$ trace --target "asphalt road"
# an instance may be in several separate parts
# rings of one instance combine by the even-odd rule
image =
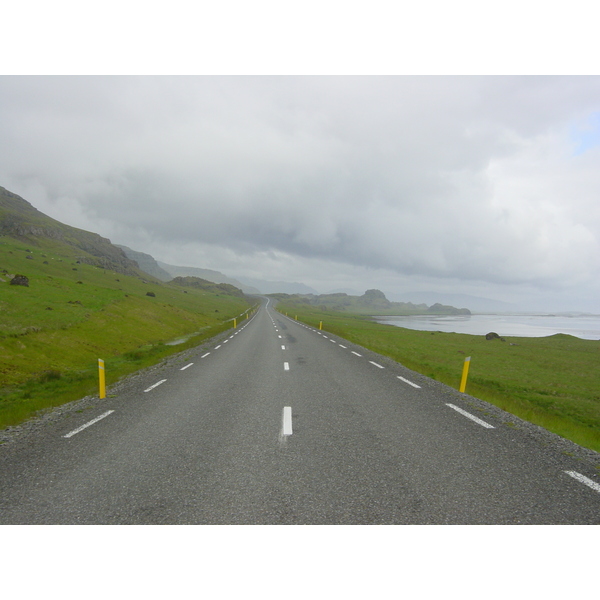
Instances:
[[[474,399],[413,372],[388,359],[322,331],[304,326],[264,305],[254,317],[230,332],[157,368],[145,370],[118,387],[117,393],[80,412],[71,411],[0,447],[0,524],[600,524],[600,483],[597,456]]]

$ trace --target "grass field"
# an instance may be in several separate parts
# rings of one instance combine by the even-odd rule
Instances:
[[[98,388],[97,358],[105,360],[108,385],[124,375],[154,363],[171,353],[180,351],[231,327],[231,319],[242,314],[253,306],[247,298],[214,291],[164,284],[152,278],[140,279],[78,262],[74,250],[50,240],[40,240],[37,247],[10,238],[0,236],[0,382],[0,428],[19,423],[41,410],[97,392]],[[29,287],[10,285],[10,276],[21,273],[29,278]],[[172,346],[169,342],[195,333],[184,343]]]
[[[523,419],[534,423],[590,449],[600,452],[600,341],[585,340],[562,334],[539,338],[505,337],[506,341],[486,340],[484,336],[437,332],[422,332],[376,323],[363,316],[326,312],[280,303],[276,308],[281,312],[315,327],[322,321],[323,329],[388,357],[415,371],[458,389],[465,357],[471,356],[466,393],[491,403]]]

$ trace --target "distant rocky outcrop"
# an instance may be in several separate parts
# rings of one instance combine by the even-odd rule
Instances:
[[[378,308],[390,308],[392,304],[386,297],[384,293],[377,289],[368,289],[363,296],[358,298],[358,303],[364,306]]]
[[[417,305],[412,303],[394,302],[389,301],[383,292],[377,289],[369,289],[361,296],[354,296],[343,293],[335,293],[322,295],[306,294],[292,294],[278,293],[269,295],[286,303],[312,305],[324,310],[345,311],[375,316],[416,315],[471,315],[469,309],[436,304],[430,307],[423,304]]]
[[[122,250],[129,259],[135,261],[141,270],[150,275],[164,282],[170,281],[174,276],[159,266],[158,262],[150,255],[142,252],[136,251],[126,246],[116,244],[115,245]]]
[[[490,332],[486,334],[486,340],[493,340],[497,339],[501,341],[505,341],[505,339],[500,336],[495,332]]]
[[[194,277],[218,284],[228,284],[240,289],[247,294],[261,294],[259,290],[249,285],[241,283],[237,280],[229,277],[218,271],[196,267],[185,267],[170,265],[160,261],[156,261],[159,267],[171,275],[169,279],[176,277]]]
[[[427,312],[436,314],[459,315],[471,315],[471,310],[464,308],[456,308],[452,306],[444,305],[439,303],[435,303],[427,309]]]

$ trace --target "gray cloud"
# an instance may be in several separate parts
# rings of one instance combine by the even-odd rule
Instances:
[[[332,283],[358,277],[397,281],[399,288],[415,282],[468,287],[523,286],[593,297],[600,269],[599,149],[595,146],[575,157],[570,130],[600,108],[600,77],[366,77],[1,77],[0,87],[0,184],[26,197],[41,210],[68,223],[98,231],[114,240],[183,264],[194,255],[212,269],[248,270],[267,279],[276,269],[294,279],[312,269],[314,279]]]

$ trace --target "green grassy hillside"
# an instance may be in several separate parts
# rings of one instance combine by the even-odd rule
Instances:
[[[336,313],[280,302],[277,309],[314,327],[322,321],[323,329],[391,358],[411,369],[458,389],[465,357],[471,356],[471,360],[466,393],[491,403],[523,419],[534,423],[590,449],[600,452],[600,341],[585,340],[562,334],[539,338],[505,337],[506,341],[488,340],[481,336],[452,333],[415,331],[394,326],[375,323],[364,316]]]
[[[104,248],[93,247],[94,255],[78,245],[68,244],[68,229],[62,238],[45,237],[40,231],[46,227],[42,215],[38,230],[27,224],[20,224],[20,237],[0,236],[0,427],[18,423],[41,410],[97,392],[97,358],[105,359],[108,385],[126,374],[158,361],[169,354],[198,343],[232,326],[231,319],[249,310],[254,303],[234,287],[223,287],[207,282],[201,285],[182,285],[163,283],[139,271],[134,263],[121,262],[122,272],[102,268],[103,264],[119,265],[119,254],[103,256]],[[9,283],[15,275],[25,275],[29,282],[28,287]],[[168,342],[193,334],[186,343],[172,346]]]

